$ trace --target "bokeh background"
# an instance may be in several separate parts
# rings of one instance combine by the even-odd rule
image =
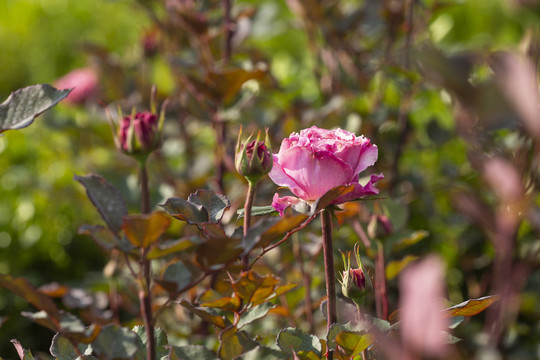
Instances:
[[[102,272],[108,260],[89,237],[77,234],[79,225],[101,221],[73,176],[97,172],[116,185],[129,200],[131,209],[137,210],[137,179],[133,161],[116,151],[103,103],[115,113],[116,107],[148,109],[151,86],[157,85],[159,102],[171,98],[162,151],[154,155],[150,166],[153,205],[173,195],[185,197],[200,186],[224,191],[240,208],[245,189],[229,165],[240,124],[247,132],[269,127],[274,149],[292,132],[313,125],[329,128],[340,127],[369,137],[379,146],[379,160],[374,170],[385,173],[379,205],[366,204],[367,213],[358,219],[365,228],[373,211],[389,216],[392,231],[373,233],[385,246],[387,262],[400,269],[416,258],[435,251],[445,261],[449,305],[494,293],[495,260],[500,249],[494,240],[495,217],[504,202],[483,172],[486,159],[495,155],[510,163],[521,177],[528,204],[517,210],[519,221],[508,256],[513,264],[526,264],[514,290],[520,294],[501,337],[500,350],[508,359],[531,359],[540,356],[538,238],[535,139],[524,127],[519,111],[500,87],[493,62],[498,54],[521,54],[537,65],[539,10],[535,1],[342,0],[338,1],[289,0],[231,0],[231,33],[227,32],[222,1],[152,0],[0,0],[0,100],[16,89],[33,84],[53,83],[74,69],[89,68],[99,76],[97,90],[81,103],[63,102],[23,131],[8,131],[0,139],[0,272],[28,278],[35,286],[56,282],[97,292],[108,288]],[[23,300],[0,288],[0,357],[17,358],[9,339],[16,338],[35,352],[47,352],[53,334],[18,314],[32,309]],[[484,314],[459,327],[455,335],[464,339],[459,346],[464,355],[472,357],[486,340],[483,335]],[[225,155],[223,180],[215,182],[215,118],[227,124],[224,133]],[[350,249],[357,238],[353,227],[344,226],[337,234],[336,246]],[[259,190],[257,205],[269,205],[275,186],[266,179]],[[391,310],[397,309],[397,281],[387,270]],[[286,265],[296,261],[284,251],[280,258]],[[322,274],[314,272],[314,286],[320,285]],[[287,274],[289,264],[275,270]]]

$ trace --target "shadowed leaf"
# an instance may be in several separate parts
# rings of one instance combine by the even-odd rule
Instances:
[[[73,344],[70,340],[63,336],[58,333],[53,337],[52,343],[50,347],[50,354],[57,359],[62,360],[69,360],[78,358],[80,356],[77,354],[87,355],[91,355],[93,350],[91,345],[87,344],[78,344],[77,351]]]
[[[303,352],[313,352],[319,356],[321,356],[322,349],[322,345],[319,339],[315,336],[304,333],[302,330],[294,328],[287,328],[280,331],[277,337],[277,344],[281,350],[290,355],[293,355],[293,352],[297,353],[302,351]]]
[[[158,244],[155,246],[148,252],[147,257],[149,259],[156,259],[161,258],[166,256],[184,251],[192,248],[200,244],[201,240],[197,237],[190,237],[188,238],[183,238],[178,240],[168,241]]]
[[[239,329],[246,325],[250,324],[250,323],[267,315],[268,312],[277,306],[268,302],[262,304],[252,308],[245,312],[240,318],[237,324],[237,328]]]
[[[223,195],[217,194],[211,190],[205,190],[201,189],[193,193],[188,197],[188,202],[197,205],[204,207],[208,213],[208,221],[212,223],[218,223],[221,219],[225,211],[230,208],[230,203],[227,197]]]
[[[188,222],[190,224],[196,224],[206,222],[208,222],[208,214],[206,210],[203,206],[193,204],[183,199],[179,198],[168,198],[165,203],[159,205],[172,216],[177,219]]]
[[[126,328],[123,328],[117,325],[106,325],[102,330],[96,339],[92,343],[93,349],[100,359],[106,360],[131,358],[137,352],[138,348],[143,346],[141,341],[135,333]]]
[[[88,235],[100,246],[107,250],[111,250],[116,247],[118,247],[119,239],[109,229],[102,226],[86,225],[81,225],[78,230],[79,234],[83,234]]]
[[[354,185],[342,185],[333,188],[327,192],[312,205],[311,210],[311,215],[315,214],[329,206],[333,201],[342,196],[352,192],[354,189]]]
[[[485,310],[495,302],[499,300],[499,295],[493,295],[475,299],[470,299],[466,301],[446,309],[445,311],[448,317],[459,316],[472,316],[477,314]]]
[[[175,294],[180,290],[190,284],[193,279],[193,273],[185,266],[183,262],[180,261],[173,263],[167,267],[161,279],[156,279],[155,281],[169,292]]]
[[[136,215],[124,216],[123,229],[126,237],[134,246],[146,248],[158,241],[162,234],[166,231],[170,224],[170,218],[165,213],[159,212],[154,212],[154,213],[143,215]]]
[[[128,213],[126,205],[122,196],[118,189],[99,175],[92,174],[88,176],[75,176],[74,179],[82,184],[85,188],[89,198],[96,208],[100,215],[107,225],[114,233],[118,233],[122,228],[123,217]]]
[[[59,90],[48,84],[41,84],[26,87],[15,91],[0,105],[0,133],[7,130],[20,129],[29,126],[37,116],[54,106],[68,95],[71,90]]]
[[[221,219],[225,211],[230,208],[230,201],[223,195],[217,194],[210,190],[206,190],[200,189],[190,195],[187,201],[180,198],[168,198],[165,203],[159,205],[164,209],[172,216],[180,220],[186,221],[190,224],[214,223],[218,223]]]
[[[205,347],[201,345],[186,345],[188,346],[174,347],[171,348],[170,356],[170,360],[216,360],[218,359],[215,353]]]

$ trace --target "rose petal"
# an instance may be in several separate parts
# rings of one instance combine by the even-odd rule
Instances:
[[[295,197],[289,196],[279,197],[279,193],[276,193],[273,198],[272,205],[272,206],[275,210],[279,212],[280,216],[283,216],[283,213],[286,208],[290,206],[295,205],[301,202],[301,200]]]
[[[376,145],[370,143],[368,139],[363,138],[365,144],[359,145],[357,144],[346,147],[341,151],[335,154],[346,163],[350,164],[353,169],[353,176],[357,175],[368,167],[374,165],[378,158],[378,149]]]
[[[273,154],[273,167],[268,175],[274,183],[280,186],[288,187],[294,194],[302,198],[304,198],[308,195],[301,189],[294,179],[287,175],[282,168],[279,162],[279,155]]]
[[[348,183],[352,176],[352,170],[350,166],[329,152],[325,151],[321,151],[314,153],[304,147],[295,146],[289,149],[282,154],[279,159],[283,172],[295,181],[305,194],[300,194],[291,189],[294,194],[307,201],[316,200],[333,188],[340,185]]]

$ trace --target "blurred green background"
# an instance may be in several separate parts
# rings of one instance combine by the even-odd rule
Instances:
[[[476,193],[491,206],[496,202],[476,169],[469,162],[467,142],[456,133],[451,97],[444,84],[429,82],[414,64],[423,59],[426,42],[449,54],[474,53],[479,59],[497,50],[518,50],[525,45],[527,32],[536,29],[540,19],[535,9],[518,6],[519,2],[490,0],[448,1],[414,1],[414,29],[411,34],[406,25],[406,6],[392,13],[390,2],[347,0],[317,3],[304,0],[324,22],[302,17],[294,9],[295,0],[233,1],[233,16],[247,10],[251,30],[235,48],[231,63],[247,68],[266,63],[272,80],[250,84],[243,91],[250,101],[224,106],[222,116],[232,124],[227,143],[234,144],[239,123],[250,129],[270,127],[276,150],[282,137],[307,126],[343,127],[370,137],[381,149],[377,169],[387,176],[381,188],[391,204],[396,237],[425,229],[430,235],[406,252],[421,255],[435,250],[447,263],[448,296],[451,304],[487,294],[483,277],[490,272],[495,249],[482,231],[452,205],[454,189]],[[108,260],[88,237],[76,234],[80,224],[101,222],[73,175],[98,172],[119,187],[134,209],[137,205],[134,163],[116,151],[104,112],[95,99],[81,107],[62,104],[36,120],[35,124],[20,131],[8,131],[0,139],[0,272],[27,278],[37,286],[55,281],[77,287],[98,290],[105,287],[101,271]],[[53,83],[72,69],[89,66],[100,70],[100,99],[109,104],[123,99],[128,105],[148,106],[149,85],[156,83],[162,99],[168,96],[183,99],[184,75],[197,74],[196,45],[189,32],[162,33],[151,18],[170,19],[163,1],[136,0],[0,0],[0,99],[6,99],[11,91],[36,83]],[[182,193],[207,183],[212,174],[213,138],[205,106],[194,106],[192,98],[180,107],[188,113],[185,124],[170,121],[163,153],[154,169],[154,203],[170,195]],[[46,352],[53,335],[17,314],[31,309],[25,302],[0,288],[0,357],[16,358],[10,339],[19,339],[27,349]],[[507,339],[509,358],[532,358],[540,352],[538,298],[539,272],[532,272],[523,298],[522,312]],[[221,18],[220,1],[200,1],[195,9],[208,17],[208,25],[219,32]],[[510,150],[515,128],[506,124],[487,133],[495,145]],[[353,55],[356,78],[347,73],[347,55],[334,72],[320,50]],[[462,329],[466,348],[481,341],[474,336],[481,330],[482,318]],[[156,55],[145,54],[144,39],[157,30],[160,43]],[[226,189],[233,200],[243,197],[232,174],[227,176]],[[521,243],[534,242],[538,235],[525,223],[519,232]],[[273,187],[267,181],[261,191],[260,204],[270,204]],[[470,80],[479,83],[491,77],[481,65]],[[351,232],[345,228],[337,244],[351,244]],[[392,302],[397,303],[396,280],[390,282]],[[397,260],[405,256],[405,252],[388,255]],[[339,3],[340,13],[336,13],[330,3]],[[325,89],[325,76],[335,80]],[[210,44],[209,48],[217,54],[220,47]],[[408,128],[403,130],[403,111]],[[358,21],[357,9],[364,10]],[[184,130],[192,138],[181,137]],[[194,158],[184,155],[192,150]]]

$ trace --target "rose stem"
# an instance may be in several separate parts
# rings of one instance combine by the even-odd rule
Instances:
[[[154,327],[151,305],[150,288],[151,275],[150,274],[150,261],[146,258],[147,248],[141,246],[140,253],[140,257],[141,265],[139,297],[141,312],[143,319],[147,337],[147,344],[146,348],[147,352],[147,360],[155,360],[155,350]],[[146,214],[150,213],[150,198],[148,182],[148,174],[146,164],[146,160],[139,161],[139,172],[141,195],[141,213]]]
[[[378,317],[382,319],[387,320],[388,314],[388,303],[386,287],[385,263],[383,246],[381,242],[377,240],[377,248],[378,250],[375,267],[376,268],[375,275],[375,293],[378,300],[376,303],[377,313]]]
[[[329,209],[324,209],[321,213],[321,220],[323,239],[323,251],[325,270],[326,289],[327,299],[327,331],[329,331],[332,324],[337,322],[336,298],[335,287],[335,277],[333,256],[332,233],[331,215]],[[327,355],[328,360],[333,360],[333,351],[328,350]]]
[[[248,192],[246,198],[244,209],[244,223],[243,232],[244,238],[245,240],[250,226],[251,220],[251,211],[255,194],[256,182],[248,181]],[[244,270],[248,271],[250,266],[249,263],[249,253],[246,253],[242,259],[243,263]],[[247,244],[244,245],[247,246]]]

